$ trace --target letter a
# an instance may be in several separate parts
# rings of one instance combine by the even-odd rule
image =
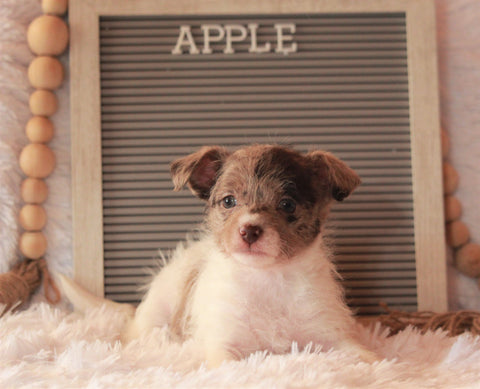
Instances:
[[[187,45],[189,46],[189,54],[199,54],[199,51],[195,44],[191,31],[190,25],[180,25],[180,31],[178,39],[175,48],[170,52],[174,55],[182,55],[183,53],[182,46]]]

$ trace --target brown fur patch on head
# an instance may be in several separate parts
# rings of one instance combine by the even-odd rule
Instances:
[[[312,185],[311,172],[308,165],[305,160],[304,156],[290,149],[283,147],[275,146],[264,152],[256,164],[254,174],[259,180],[266,179],[270,179],[280,182],[284,195],[292,197],[296,201],[310,207],[315,203],[318,193],[316,193]]]
[[[200,198],[205,200],[209,198],[211,189],[216,181],[218,173],[224,161],[229,154],[224,148],[216,146],[204,147],[195,153],[175,161],[171,164],[170,168],[175,190],[180,190],[187,184],[193,194]]]

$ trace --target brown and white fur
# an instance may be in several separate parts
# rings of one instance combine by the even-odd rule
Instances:
[[[295,341],[301,349],[310,343],[327,348],[345,349],[368,363],[376,360],[375,354],[367,350],[356,340],[353,318],[343,299],[343,291],[336,279],[336,272],[321,233],[331,202],[344,200],[359,184],[360,180],[356,173],[333,155],[320,151],[303,154],[281,146],[255,145],[231,153],[220,147],[205,147],[193,154],[172,163],[171,170],[176,191],[187,185],[195,195],[206,201],[205,230],[199,240],[179,246],[168,263],[154,279],[146,295],[122,335],[122,341],[127,342],[166,324],[179,342],[192,337],[198,343],[209,366],[214,368],[226,360],[241,359],[258,350],[266,350],[273,353],[286,353]]]

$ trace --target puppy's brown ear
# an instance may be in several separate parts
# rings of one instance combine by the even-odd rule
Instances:
[[[218,173],[229,153],[224,148],[216,146],[209,147],[205,146],[197,152],[175,161],[170,166],[175,191],[181,190],[187,184],[193,194],[200,198],[205,200],[209,197],[211,189],[216,181]]]
[[[362,181],[355,171],[351,169],[348,165],[330,153],[321,151],[315,151],[308,154],[307,155],[313,162],[314,169],[318,171],[322,177],[326,178],[330,185],[331,193],[333,198],[338,201],[342,201],[351,194],[354,190]]]

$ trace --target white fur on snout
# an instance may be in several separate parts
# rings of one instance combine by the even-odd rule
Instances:
[[[233,235],[230,240],[231,244],[230,251],[232,256],[239,261],[250,266],[264,266],[276,263],[281,254],[280,243],[280,236],[277,230],[266,220],[265,216],[260,213],[246,212],[238,218],[236,231],[233,231]],[[251,244],[244,241],[240,233],[241,228],[250,226],[255,226],[261,228],[262,232],[258,240]]]

